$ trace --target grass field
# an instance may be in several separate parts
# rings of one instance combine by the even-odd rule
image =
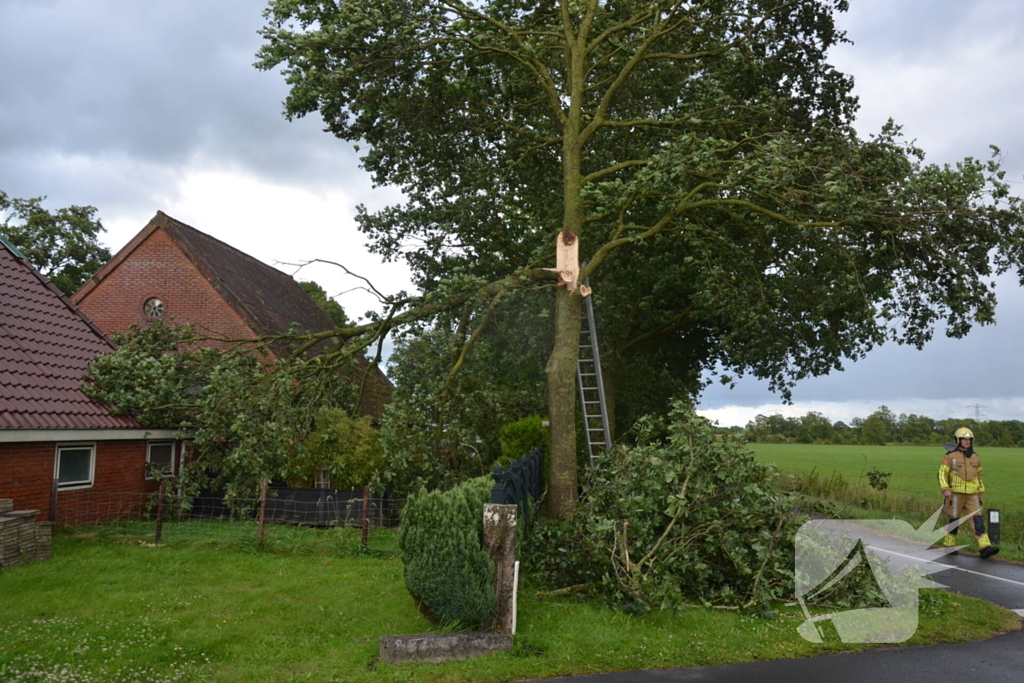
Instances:
[[[823,479],[839,474],[850,486],[843,495],[828,496],[845,503],[867,500],[871,509],[906,515],[908,521],[922,521],[940,505],[942,499],[937,481],[937,471],[945,453],[943,447],[815,445],[793,444],[751,444],[758,459],[764,462],[774,462],[781,472],[805,476],[813,471]],[[1024,448],[979,448],[987,491],[984,497],[985,508],[1000,508],[1002,521],[1002,546],[1006,557],[1024,560]],[[887,489],[881,493],[871,490],[865,473],[875,468],[890,473]],[[969,535],[962,531],[961,542],[966,542]]]
[[[428,632],[432,627],[416,609],[403,584],[401,560],[387,554],[330,557],[118,542],[94,536],[74,538],[59,534],[51,560],[0,571],[0,679],[6,683],[57,681],[64,683],[353,681],[498,681],[643,668],[696,665],[793,657],[866,647],[834,642],[816,645],[802,640],[795,629],[804,620],[797,608],[779,607],[775,620],[704,608],[631,616],[594,603],[568,598],[542,600],[528,587],[522,588],[516,646],[511,653],[440,665],[385,666],[377,661],[379,636]],[[920,627],[911,644],[974,640],[1019,627],[1016,615],[988,603],[933,590],[923,593]],[[947,627],[955,617],[957,629]]]

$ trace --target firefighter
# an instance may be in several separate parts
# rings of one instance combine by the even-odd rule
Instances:
[[[950,521],[949,531],[942,540],[942,545],[950,547],[956,544],[957,527],[951,525],[963,517],[972,517],[964,522],[976,539],[981,558],[988,558],[999,552],[999,548],[991,544],[982,519],[982,508],[985,489],[982,477],[982,468],[978,454],[973,449],[974,436],[971,430],[963,426],[955,431],[956,445],[947,444],[947,453],[938,470],[938,482],[944,497],[944,512]]]

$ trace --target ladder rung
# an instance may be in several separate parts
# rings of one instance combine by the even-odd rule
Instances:
[[[579,372],[580,376],[585,377],[597,376],[597,373],[580,373]]]
[[[600,401],[584,401],[582,402],[586,405],[600,405]]]

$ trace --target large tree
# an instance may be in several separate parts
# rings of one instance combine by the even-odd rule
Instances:
[[[389,259],[405,253],[428,297],[395,301],[385,324],[344,333],[375,335],[406,319],[475,300],[484,322],[505,289],[540,279],[539,266],[551,266],[556,234],[577,239],[597,296],[620,289],[619,302],[636,302],[644,327],[623,334],[643,342],[645,335],[686,328],[690,373],[712,364],[762,377],[785,394],[800,377],[828,372],[889,338],[921,346],[943,318],[951,336],[992,320],[995,302],[988,276],[1021,262],[1021,201],[1010,196],[997,162],[967,159],[952,168],[924,164],[923,152],[904,142],[895,124],[864,140],[853,130],[852,80],[826,63],[827,49],[845,39],[833,24],[833,12],[846,10],[846,0],[565,0],[536,3],[517,0],[271,0],[258,67],[283,67],[290,89],[284,111],[289,118],[319,112],[333,135],[369,146],[361,161],[377,183],[401,186],[407,202],[358,219],[376,251]],[[556,513],[567,510],[577,491],[574,424],[576,363],[582,290],[558,286],[553,299],[554,344],[546,368],[552,463],[550,500]]]
[[[0,191],[0,234],[17,247],[34,266],[65,294],[71,296],[90,277],[111,258],[110,251],[99,243],[98,235],[105,230],[96,215],[97,209],[91,206],[71,206],[51,211],[42,207],[45,197],[22,199],[10,197],[7,193]]]

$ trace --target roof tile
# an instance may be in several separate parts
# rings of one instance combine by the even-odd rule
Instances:
[[[79,384],[86,375],[88,363],[97,355],[112,350],[110,345],[75,307],[70,305],[29,265],[0,242],[0,429],[135,429],[140,426],[132,418],[112,415],[109,409],[90,400],[81,390]]]

